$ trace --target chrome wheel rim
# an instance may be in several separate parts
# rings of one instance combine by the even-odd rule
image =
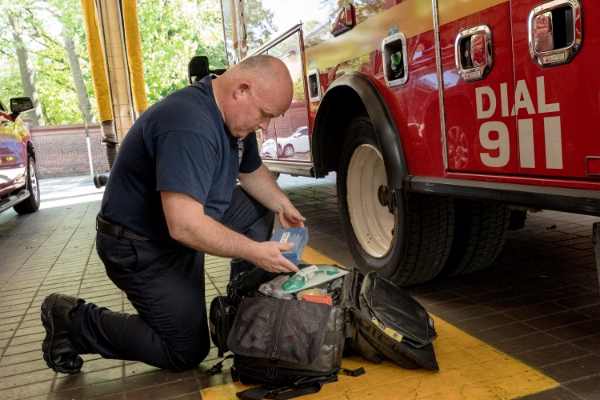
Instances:
[[[29,175],[30,191],[30,195],[33,196],[36,203],[39,201],[39,195],[37,178],[35,168],[33,164],[29,164]]]

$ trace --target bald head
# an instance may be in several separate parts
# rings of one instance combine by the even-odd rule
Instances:
[[[272,118],[282,115],[290,106],[293,95],[293,85],[289,71],[284,63],[275,57],[264,55],[257,55],[245,59],[228,70],[220,77],[213,81],[213,88],[218,106],[227,127],[232,135],[238,137],[244,137],[253,131],[261,129],[266,130]]]

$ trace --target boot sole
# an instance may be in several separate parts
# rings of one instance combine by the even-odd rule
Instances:
[[[55,365],[51,360],[50,350],[52,347],[52,343],[54,336],[54,328],[52,311],[57,297],[56,295],[51,295],[51,297],[46,299],[41,306],[41,317],[43,325],[46,331],[46,336],[42,344],[43,358],[49,368],[56,372],[67,374],[73,374],[79,372],[79,370],[72,370],[63,368]]]

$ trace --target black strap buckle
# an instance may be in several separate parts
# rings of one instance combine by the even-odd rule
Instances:
[[[268,364],[267,375],[268,377],[273,379],[277,377],[279,365],[279,361],[277,360],[270,360]]]
[[[347,375],[355,377],[356,377],[366,373],[363,367],[359,367],[358,369],[352,370],[344,368],[340,368],[340,372],[341,372]]]
[[[116,237],[119,239],[121,239],[123,237],[123,233],[125,228],[123,226],[117,225],[113,225],[116,229],[117,227],[117,233]]]
[[[206,371],[206,374],[210,376],[221,372],[223,367],[223,363],[228,359],[233,358],[233,354],[231,354],[227,356],[222,360],[216,364]]]

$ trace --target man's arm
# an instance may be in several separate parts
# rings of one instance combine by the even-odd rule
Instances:
[[[281,191],[274,178],[267,168],[263,164],[259,168],[251,173],[239,173],[238,178],[243,188],[248,194],[267,208],[278,215],[282,228],[297,227],[304,227],[304,221],[306,220],[292,204],[285,194]]]
[[[194,249],[210,254],[223,257],[244,259],[269,272],[283,272],[298,271],[297,267],[283,256],[280,252],[292,249],[293,243],[281,243],[268,241],[263,243],[255,242],[227,228],[204,213],[203,205],[189,195],[180,193],[161,191],[161,199],[170,234],[172,238]]]

